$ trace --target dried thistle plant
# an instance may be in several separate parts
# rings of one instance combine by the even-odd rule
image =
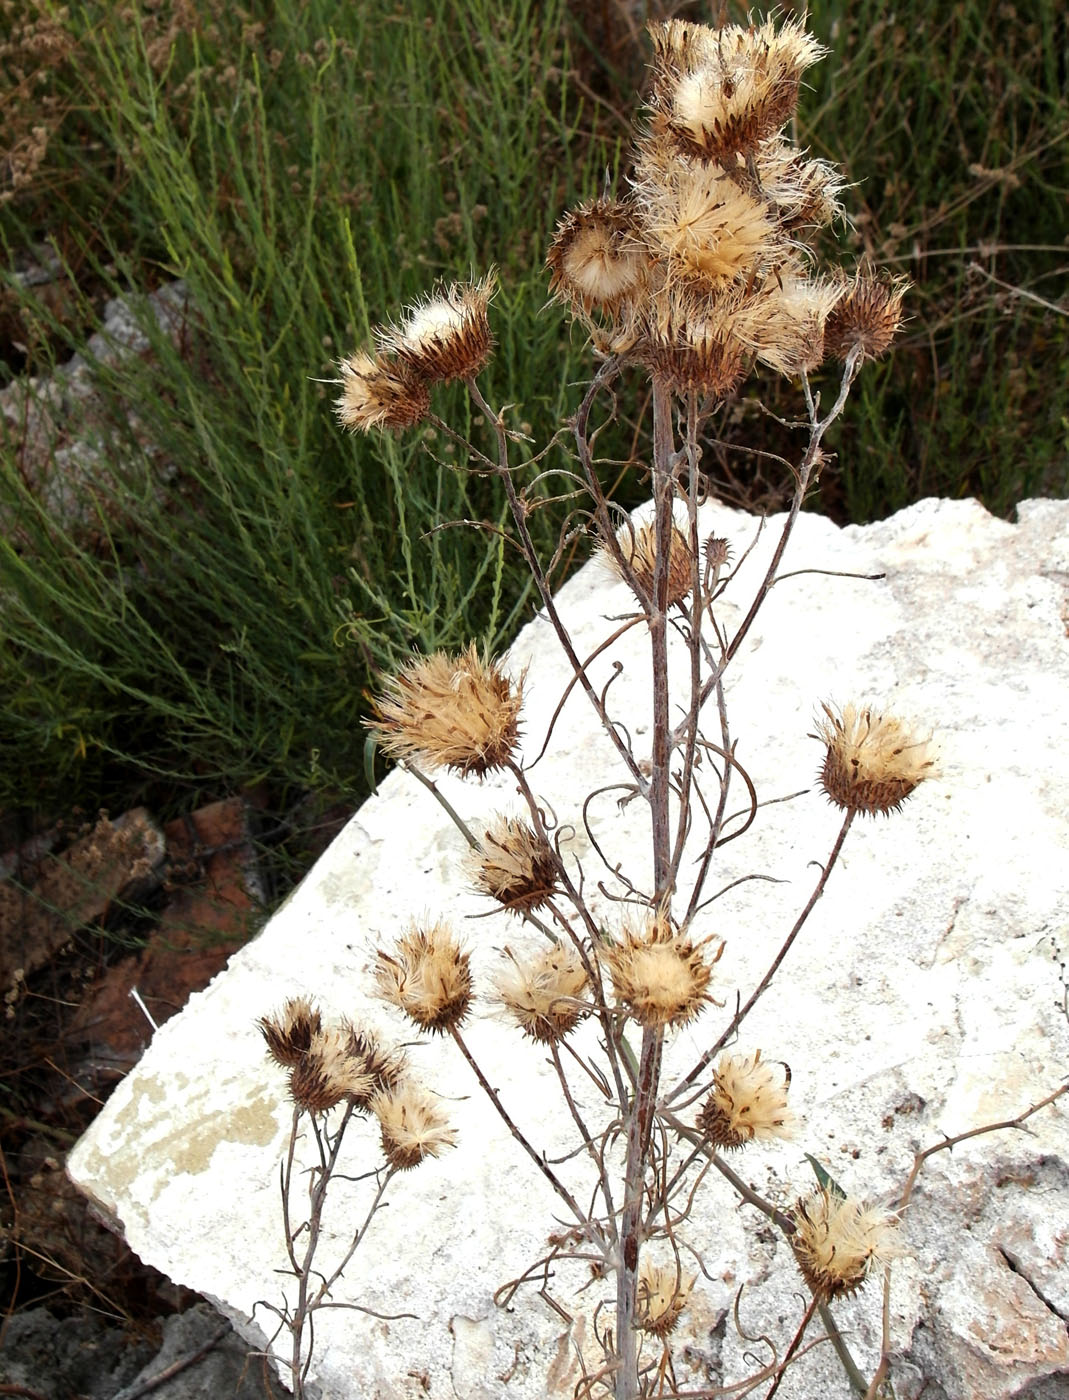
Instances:
[[[579,1199],[558,1176],[537,1136],[502,1099],[464,1037],[476,994],[468,951],[435,915],[404,930],[392,950],[379,950],[376,975],[381,995],[423,1034],[449,1036],[514,1139],[556,1193],[568,1223],[550,1236],[548,1253],[494,1296],[509,1302],[523,1283],[573,1262],[598,1295],[593,1330],[599,1350],[574,1391],[577,1399],[744,1393],[767,1380],[771,1397],[817,1314],[856,1383],[858,1373],[828,1308],[902,1253],[895,1210],[856,1202],[818,1170],[819,1188],[786,1212],[742,1180],[721,1153],[752,1152],[798,1131],[786,1064],[732,1048],[823,893],[857,814],[895,813],[934,769],[930,744],[899,718],[856,703],[824,708],[816,736],[826,750],[819,784],[844,817],[809,897],[756,988],[722,1017],[718,1035],[683,1076],[667,1075],[663,1049],[679,1029],[719,1009],[716,965],[726,945],[707,921],[705,893],[721,846],[747,829],[759,806],[755,787],[737,758],[723,682],[780,572],[802,505],[824,462],[823,442],[864,362],[887,352],[902,320],[906,283],[865,270],[815,269],[813,236],[842,213],[843,182],[833,166],[798,149],[787,136],[804,73],[824,52],[799,21],[711,27],[674,20],[650,26],[655,61],[626,186],[564,214],[547,255],[550,292],[588,331],[601,364],[571,421],[576,449],[565,480],[586,495],[547,567],[529,534],[522,467],[549,475],[548,448],[517,462],[521,442],[475,381],[494,348],[489,312],[495,277],[439,289],[376,330],[373,344],[339,363],[337,415],[344,426],[366,432],[428,422],[462,448],[464,460],[499,482],[512,514],[511,541],[524,558],[577,687],[593,709],[620,766],[618,791],[649,814],[649,869],[625,872],[603,853],[584,804],[575,819],[603,876],[594,882],[561,839],[552,806],[534,787],[520,746],[524,679],[475,651],[414,658],[383,685],[370,727],[380,744],[437,795],[473,849],[467,875],[518,927],[490,997],[517,1033],[549,1057],[591,1186]],[[671,1341],[700,1282],[680,1262],[690,1220],[714,1171],[781,1232],[811,1294],[792,1338],[721,1391],[688,1389]],[[743,541],[700,537],[702,441],[709,422],[758,363],[798,381],[806,437],[790,470],[795,490],[770,559],[737,623],[719,605]],[[332,1098],[377,1114],[387,1173],[404,1170],[453,1142],[434,1104],[344,1035],[331,1035],[302,1003],[286,1031],[264,1028],[314,1124]],[[648,632],[652,709],[649,752],[639,753],[606,688],[596,689],[553,600],[551,569],[580,528],[633,595],[636,609],[598,651],[638,623]],[[640,525],[622,517],[605,494],[594,449],[597,413],[614,413],[613,387],[626,366],[646,372],[652,409],[652,516]],[[525,812],[495,817],[476,837],[424,774],[440,768],[465,778],[508,774]],[[432,411],[435,384],[460,378],[494,445],[483,451]],[[602,1097],[598,1119],[578,1104],[571,1081],[579,1068]],[[681,693],[669,694],[669,634],[689,664]],[[728,794],[746,790],[743,828],[727,830]],[[827,408],[808,377],[821,364],[834,379]],[[581,1023],[597,1031],[576,1049]],[[869,1394],[887,1373],[885,1353]]]
[[[453,1145],[455,1138],[433,1096],[410,1079],[403,1051],[383,1046],[374,1033],[345,1021],[325,1026],[320,1009],[308,997],[289,998],[280,1012],[263,1016],[257,1023],[271,1059],[288,1073],[288,1094],[293,1106],[287,1153],[281,1169],[282,1210],[288,1266],[296,1284],[296,1299],[279,1305],[265,1301],[258,1304],[277,1317],[279,1331],[288,1331],[291,1343],[287,1366],[294,1396],[303,1400],[313,1355],[314,1315],[319,1308],[337,1306],[330,1294],[365,1238],[392,1177]],[[342,1175],[343,1147],[353,1120],[371,1116],[378,1122],[383,1160],[360,1177],[374,1184],[368,1209],[343,1255],[329,1273],[316,1264],[328,1191],[335,1177]],[[307,1131],[315,1146],[314,1160],[301,1173],[297,1170],[298,1148]],[[300,1220],[298,1180],[307,1190],[306,1214]]]

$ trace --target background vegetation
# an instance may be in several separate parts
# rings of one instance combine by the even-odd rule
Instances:
[[[141,800],[168,814],[259,785],[276,815],[310,789],[357,802],[368,786],[360,718],[373,670],[413,647],[453,646],[474,634],[502,647],[529,605],[522,577],[491,532],[436,528],[457,518],[494,523],[501,508],[480,479],[451,471],[447,445],[417,438],[354,441],[338,433],[330,412],[332,360],[365,340],[369,326],[444,277],[501,268],[489,397],[511,404],[539,442],[559,427],[591,366],[580,337],[545,300],[544,249],[560,211],[626,169],[625,130],[646,57],[642,7],[617,1],[364,0],[262,0],[220,9],[201,0],[133,0],[128,4],[0,0],[10,39],[0,46],[0,80],[10,96],[0,117],[0,376],[45,376],[87,342],[109,298],[126,294],[146,336],[138,354],[88,357],[95,398],[39,404],[36,391],[7,390],[0,469],[0,809],[31,825],[80,804],[120,811]],[[925,495],[977,495],[1000,514],[1024,496],[1066,491],[1068,353],[1064,203],[1069,183],[1066,16],[1057,0],[1020,8],[974,0],[940,6],[816,0],[810,24],[835,52],[814,71],[798,117],[802,143],[844,165],[856,220],[830,254],[848,264],[861,252],[914,280],[910,323],[895,355],[863,376],[815,505],[842,520],[873,520]],[[784,429],[757,404],[790,416],[792,387],[754,382],[725,415],[721,442],[706,457],[716,490],[753,509],[775,507],[781,485],[734,443],[781,447]],[[162,328],[139,298],[180,278],[187,292],[174,321]],[[615,453],[642,462],[642,431],[621,422]],[[715,21],[708,9],[676,6],[674,12]],[[82,432],[95,450],[68,454]],[[535,517],[549,539],[553,511]]]

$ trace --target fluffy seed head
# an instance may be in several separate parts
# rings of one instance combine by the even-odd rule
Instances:
[[[677,84],[665,81],[656,90],[663,117],[684,155],[724,165],[733,164],[738,155],[752,154],[762,142],[775,134],[789,119],[797,106],[800,75],[825,53],[821,46],[796,23],[787,23],[777,32],[771,19],[758,27],[724,26],[699,42],[689,41],[683,63],[676,63]],[[661,64],[667,77],[671,67]]]
[[[879,1207],[866,1207],[860,1202],[822,1187],[799,1201],[793,1213],[796,1226],[792,1244],[799,1267],[816,1296],[825,1302],[854,1292],[864,1284],[872,1269],[906,1253],[896,1239],[898,1220],[893,1212]]]
[[[906,278],[881,279],[858,272],[853,279],[843,281],[843,291],[827,320],[825,328],[825,354],[844,362],[852,350],[859,348],[862,360],[878,358],[886,352],[902,324],[903,301],[910,284]]]
[[[736,302],[731,323],[734,334],[763,363],[782,374],[789,375],[814,368],[824,357],[824,332],[826,322],[842,293],[841,286],[825,279],[804,277],[791,272],[782,272],[764,279]]]
[[[791,1072],[785,1065],[763,1063],[759,1049],[751,1056],[724,1054],[715,1072],[713,1087],[701,1111],[698,1126],[703,1135],[717,1147],[733,1149],[741,1147],[754,1140],[768,1140],[791,1137],[796,1120],[786,1104]]]
[[[291,1070],[289,1084],[291,1096],[300,1108],[311,1113],[324,1113],[346,1098],[354,1100],[358,1106],[366,1104],[374,1090],[374,1084],[363,1063],[351,1055],[347,1032],[336,1026],[315,1031],[308,1048]]]
[[[709,939],[695,946],[684,930],[676,930],[666,916],[654,916],[641,928],[626,927],[620,941],[608,945],[601,954],[610,976],[616,996],[638,1023],[649,1029],[683,1025],[695,1018],[712,998],[706,993],[711,977],[711,964],[701,951]],[[716,963],[724,949],[722,942],[711,962]]]
[[[444,1149],[455,1145],[456,1135],[435,1102],[428,1093],[411,1084],[407,1084],[393,1092],[381,1092],[372,1099],[371,1107],[379,1122],[383,1149],[389,1165],[398,1171],[417,1167],[427,1156],[438,1157]]]
[[[689,279],[706,291],[717,290],[724,281],[744,276],[778,253],[777,230],[765,202],[750,194],[718,167],[677,161],[662,169],[655,169],[637,178],[635,196],[641,211],[651,253],[667,260],[669,281],[680,278]]]
[[[411,661],[387,685],[386,693],[376,702],[377,719],[371,725],[385,751],[399,758],[414,758],[430,769],[445,767],[461,774],[479,776],[505,765],[519,737],[518,718],[522,700],[522,680],[514,685],[495,662],[482,663],[474,645],[456,657],[441,652]]]
[[[844,810],[872,814],[896,812],[924,778],[930,776],[936,760],[930,752],[931,738],[920,738],[900,719],[879,714],[870,708],[847,704],[839,712],[826,704],[822,706],[825,718],[817,720],[818,732],[814,737],[826,744],[826,755],[819,781],[830,800]]]
[[[652,598],[654,588],[656,561],[656,525],[651,521],[636,527],[627,522],[616,535],[622,557],[630,566],[640,587]],[[690,594],[692,579],[692,555],[686,535],[674,524],[670,536],[666,605],[671,606],[682,602]],[[608,548],[603,547],[603,556],[614,572],[619,572],[618,561]]]
[[[696,1279],[696,1275],[684,1275],[675,1263],[661,1265],[651,1264],[644,1258],[640,1261],[638,1288],[638,1322],[642,1329],[662,1339],[675,1329]]]
[[[352,430],[368,431],[376,427],[400,430],[422,421],[430,407],[428,383],[401,359],[385,356],[372,356],[362,350],[337,363],[342,391],[335,403],[335,413],[341,425]]]
[[[583,998],[589,987],[588,977],[575,950],[564,943],[556,943],[521,961],[506,947],[505,952],[511,964],[497,977],[496,986],[498,997],[508,1013],[528,1038],[545,1043],[558,1041],[568,1034],[591,1009]]]
[[[306,996],[288,999],[281,1013],[259,1019],[258,1024],[266,1042],[269,1055],[280,1065],[286,1068],[294,1068],[308,1050],[313,1037],[322,1030],[322,1021],[320,1012]]]
[[[425,1031],[441,1033],[461,1023],[469,1010],[472,998],[472,980],[468,954],[461,949],[451,930],[445,924],[436,923],[426,927],[413,926],[405,933],[392,953],[378,951],[376,975],[380,991],[385,999],[398,1007],[418,1026]]]
[[[492,272],[479,282],[456,283],[437,289],[431,296],[407,309],[399,325],[386,328],[378,333],[380,348],[408,366],[416,377],[433,383],[474,377],[489,360],[494,344],[489,322],[488,307],[496,287],[496,274]]]
[[[477,888],[516,914],[532,912],[544,906],[556,888],[557,864],[555,855],[548,841],[523,820],[502,816],[497,818],[485,832],[482,851],[473,856],[470,867]]]
[[[551,272],[550,293],[584,314],[599,311],[612,313],[640,293],[646,276],[647,257],[637,236],[634,214],[630,206],[620,200],[603,198],[586,203],[567,213],[558,226],[545,261]]]

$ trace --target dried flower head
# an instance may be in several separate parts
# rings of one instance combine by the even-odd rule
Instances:
[[[903,302],[910,285],[908,279],[901,277],[887,279],[864,274],[859,271],[852,280],[843,279],[843,291],[825,325],[825,355],[844,362],[853,350],[857,349],[862,360],[878,358],[885,353],[901,326]]]
[[[656,561],[656,522],[649,521],[637,527],[628,522],[618,531],[617,540],[621,555],[633,572],[638,584],[651,599],[654,592]],[[670,537],[666,607],[681,603],[691,593],[692,579],[692,555],[687,537],[677,526],[673,525]],[[602,556],[613,571],[620,574],[619,562],[611,550],[602,545]]]
[[[428,383],[400,359],[371,355],[362,350],[338,362],[342,391],[335,403],[335,411],[341,425],[352,430],[368,431],[374,427],[401,430],[421,421],[430,409]]]
[[[765,201],[750,194],[718,167],[679,161],[664,166],[658,159],[639,164],[635,192],[651,252],[665,259],[669,282],[682,278],[694,280],[702,290],[716,290],[724,281],[749,274],[771,258],[782,255],[776,226]]]
[[[392,954],[379,950],[377,957],[376,975],[380,991],[384,998],[398,1007],[422,1030],[441,1033],[461,1023],[469,1010],[472,997],[472,981],[468,954],[463,951],[449,927],[441,922],[424,927],[414,925],[403,935]]]
[[[514,685],[494,660],[482,662],[473,644],[457,657],[440,652],[413,660],[388,682],[386,692],[377,702],[377,720],[371,725],[386,752],[400,758],[415,758],[429,768],[445,767],[465,775],[481,776],[491,770],[505,766],[518,739],[518,718],[522,700],[522,680]]]
[[[643,1330],[663,1339],[675,1329],[697,1276],[683,1274],[676,1263],[660,1265],[650,1263],[645,1257],[640,1261],[637,1299],[639,1325]]]
[[[280,1065],[286,1068],[293,1068],[308,1050],[313,1037],[322,1030],[322,1018],[319,1010],[306,996],[288,999],[281,1013],[259,1019],[258,1024],[266,1042],[269,1055]]]
[[[391,1092],[397,1088],[405,1074],[406,1062],[403,1050],[383,1048],[376,1035],[366,1030],[359,1029],[347,1021],[343,1021],[342,1028],[347,1037],[348,1050],[352,1058],[360,1063],[371,1082],[371,1089],[367,1099],[359,1106],[367,1108],[371,1095],[381,1092]]]
[[[669,57],[662,41],[659,70],[661,81],[655,84],[655,102],[683,155],[723,165],[734,165],[737,156],[751,154],[789,120],[797,105],[800,74],[824,55],[823,47],[798,23],[788,22],[777,31],[770,19],[760,26],[724,26],[702,38],[683,32],[684,53]]]
[[[456,1135],[430,1095],[412,1084],[407,1084],[393,1092],[383,1092],[373,1098],[371,1106],[379,1122],[383,1148],[388,1164],[396,1170],[408,1170],[418,1165],[428,1156],[437,1157],[444,1149],[455,1145]]]
[[[358,1106],[366,1104],[374,1089],[374,1084],[362,1061],[351,1056],[348,1032],[338,1027],[328,1027],[313,1034],[308,1048],[291,1070],[289,1084],[291,1096],[300,1109],[313,1113],[326,1112],[346,1098],[353,1100]]]
[[[587,974],[576,951],[564,943],[554,943],[521,962],[507,947],[504,951],[512,964],[497,977],[496,986],[499,999],[524,1034],[531,1039],[545,1043],[556,1042],[569,1033],[590,1010],[590,1004],[583,999],[590,985]]]
[[[930,738],[919,738],[901,719],[878,714],[870,708],[848,704],[838,712],[826,704],[822,707],[826,718],[817,720],[818,732],[815,736],[828,747],[819,780],[829,799],[843,810],[874,815],[899,810],[903,802],[934,769],[935,759],[930,753]]]
[[[611,313],[640,293],[646,276],[647,256],[637,235],[634,212],[629,205],[619,200],[603,198],[588,202],[568,212],[558,226],[545,261],[551,272],[550,292],[584,314],[597,310]]]
[[[643,308],[634,339],[633,357],[680,396],[693,391],[721,400],[736,387],[745,376],[752,360],[752,354],[733,332],[729,306],[717,299],[698,296],[665,288]]]
[[[547,839],[521,819],[499,816],[486,830],[481,851],[474,854],[469,866],[477,888],[514,913],[525,914],[543,907],[557,888],[557,858]]]
[[[732,331],[760,361],[781,374],[790,375],[816,367],[824,357],[824,326],[842,293],[841,286],[825,279],[809,278],[790,271],[782,271],[765,279],[737,301],[732,313]]]
[[[483,368],[489,359],[494,343],[489,323],[488,308],[496,287],[496,274],[492,271],[479,282],[455,283],[438,289],[431,296],[409,308],[400,324],[380,330],[378,336],[380,348],[408,366],[416,377],[433,383],[473,377]]]
[[[799,1201],[793,1213],[796,1226],[792,1244],[798,1265],[817,1298],[825,1302],[854,1292],[864,1284],[872,1268],[906,1253],[896,1239],[897,1217],[892,1211],[878,1207],[867,1207],[858,1201],[822,1187]]]
[[[796,1120],[786,1104],[791,1072],[786,1065],[763,1062],[758,1049],[752,1056],[724,1054],[715,1072],[713,1087],[701,1111],[698,1126],[703,1135],[717,1147],[732,1149],[739,1148],[754,1140],[769,1140],[791,1136]]]
[[[618,999],[642,1026],[652,1028],[683,1025],[696,1017],[711,998],[707,992],[711,977],[711,964],[700,951],[710,939],[695,945],[684,930],[677,930],[665,915],[650,917],[642,928],[626,927],[620,941],[607,945],[601,953]],[[721,942],[711,963],[717,962],[724,948]]]

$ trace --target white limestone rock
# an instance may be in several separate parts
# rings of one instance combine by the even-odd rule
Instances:
[[[898,1193],[918,1149],[982,1124],[1014,1117],[1058,1087],[1069,1065],[1065,699],[1069,682],[1069,502],[1025,502],[1012,525],[971,503],[927,500],[873,527],[839,529],[820,516],[803,516],[783,567],[885,575],[877,581],[804,572],[777,584],[729,674],[726,699],[738,753],[764,804],[751,831],[719,852],[709,891],[727,891],[703,912],[694,931],[727,939],[713,985],[726,1006],[670,1040],[667,1073],[686,1071],[761,977],[809,894],[841,823],[813,781],[823,752],[808,736],[819,701],[875,700],[937,732],[941,767],[891,820],[857,821],[827,890],[739,1041],[793,1067],[792,1103],[803,1121],[797,1142],[738,1153],[732,1164],[762,1192],[785,1206],[814,1183],[803,1153],[812,1152],[851,1193],[882,1201]],[[463,870],[464,841],[425,788],[397,771],[365,805],[259,937],[161,1032],[72,1155],[68,1169],[148,1263],[217,1301],[252,1339],[274,1330],[258,1300],[278,1303],[287,1288],[277,1179],[290,1119],[282,1074],[266,1060],[255,1020],[297,993],[314,995],[326,1009],[411,1038],[370,992],[369,961],[412,917],[445,912],[464,933],[483,989],[509,946],[529,942],[517,921],[486,911]],[[493,1294],[542,1255],[562,1207],[494,1115],[451,1043],[413,1048],[416,1070],[442,1094],[460,1136],[457,1149],[397,1179],[334,1298],[408,1320],[337,1309],[319,1313],[312,1376],[325,1400],[552,1399],[573,1394],[580,1352],[595,1366],[594,1306],[610,1292],[577,1266],[557,1267],[545,1290],[573,1319],[570,1328],[529,1283],[502,1309]],[[1069,1390],[1069,1136],[1065,1099],[1016,1130],[976,1137],[928,1160],[901,1230],[912,1254],[895,1266],[890,1323],[899,1400],[1044,1400]],[[678,1334],[679,1377],[694,1389],[740,1380],[763,1350],[737,1334],[731,1311],[741,1284],[740,1323],[787,1346],[802,1312],[800,1281],[784,1242],[712,1172],[685,1229],[705,1264]],[[469,1042],[512,1112],[550,1159],[574,1146],[545,1055],[495,1017],[487,999],[470,1025]],[[562,823],[576,824],[587,792],[621,779],[619,765],[586,700],[574,692],[532,781]],[[540,616],[518,638],[509,663],[516,674],[529,663],[523,732],[532,758],[569,676],[548,622]],[[627,590],[594,562],[563,587],[559,603],[582,657],[630,610]],[[643,755],[650,709],[644,630],[636,626],[590,669],[599,690],[622,662],[608,697]],[[619,808],[613,791],[591,805],[591,822],[609,858],[646,882],[650,862],[641,801]],[[852,1392],[830,1346],[817,1345],[786,1373],[781,1400],[845,1400]],[[871,1375],[881,1344],[877,1281],[834,1309],[864,1374]],[[450,802],[473,824],[519,807],[506,779],[439,782]],[[334,1183],[321,1256],[327,1266],[362,1217],[369,1183]],[[727,591],[720,614],[730,632],[742,616],[782,524],[773,518]],[[757,530],[751,516],[709,505],[702,531],[727,536],[738,559]],[[345,1169],[355,1176],[378,1160],[372,1126],[355,1126]],[[574,839],[590,890],[607,875],[584,836]],[[591,1190],[585,1157],[555,1168],[583,1196]],[[575,1083],[591,1118],[600,1112],[593,1088]],[[576,1044],[594,1048],[589,1025]]]

